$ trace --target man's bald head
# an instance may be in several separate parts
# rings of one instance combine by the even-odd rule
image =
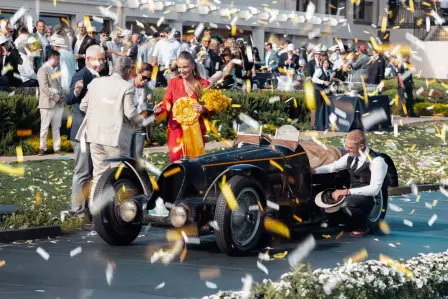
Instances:
[[[360,130],[353,130],[346,136],[345,141],[345,147],[350,156],[358,156],[360,150],[363,151],[366,149],[366,138],[364,132]]]

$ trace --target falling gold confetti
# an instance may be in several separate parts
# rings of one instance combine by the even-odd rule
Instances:
[[[220,185],[221,191],[223,195],[226,200],[227,204],[232,211],[238,208],[238,204],[236,200],[235,196],[232,191],[230,186],[226,183]]]
[[[61,22],[65,23],[68,27],[69,25],[69,23],[67,19],[62,17],[61,18]]]
[[[246,82],[246,92],[249,93],[251,92],[251,84],[250,79],[247,79]]]
[[[16,168],[12,167],[11,166],[0,163],[0,172],[1,172],[12,175],[17,176],[22,176],[25,174],[25,170],[24,167],[20,167]]]
[[[383,17],[382,20],[381,32],[385,33],[387,29],[387,24],[388,20],[387,17]]]
[[[387,256],[380,254],[380,261],[382,262],[386,262],[386,263],[389,267],[393,267],[397,270],[405,274],[406,275],[412,274],[412,272],[404,266],[397,262],[396,262]]]
[[[56,7],[57,0],[53,0],[53,6]]]
[[[158,72],[158,66],[154,66],[152,71],[151,78],[152,81],[156,81]]]
[[[273,255],[274,258],[277,259],[281,259],[285,258],[285,257],[288,253],[288,251],[284,251],[283,253],[278,253]]]
[[[266,217],[264,221],[264,225],[266,229],[267,230],[278,234],[284,237],[289,239],[290,237],[290,232],[287,226],[281,222],[272,218],[268,217]]]
[[[350,259],[353,263],[361,261],[367,258],[368,256],[367,250],[365,248],[363,249],[352,256],[346,259],[344,259],[345,264],[346,263],[347,263]]]
[[[316,108],[316,104],[314,87],[311,81],[310,80],[306,80],[304,84],[305,97],[305,101],[308,109],[311,111],[315,110]]]
[[[1,260],[0,263],[0,267],[6,266],[4,265],[6,264],[5,260]]]
[[[200,278],[202,280],[214,279],[220,276],[221,274],[220,269],[218,268],[203,268],[199,270]]]
[[[16,150],[18,162],[21,163],[24,161],[23,152],[22,147],[20,146],[16,146]]]
[[[323,234],[322,237],[327,239],[331,238],[331,235],[325,234]]]
[[[300,223],[302,223],[303,222],[302,218],[298,217],[297,215],[293,214],[293,218]]]
[[[159,187],[156,180],[153,176],[148,177],[150,178],[150,181],[153,187],[154,191],[158,191],[159,189]]]
[[[410,214],[412,215],[415,211],[415,209],[413,209]]]
[[[276,167],[277,168],[282,172],[283,172],[283,167],[278,164],[278,163],[271,159],[270,162],[270,164]]]
[[[336,237],[336,239],[338,239],[343,235],[344,231],[342,230]]]
[[[236,36],[236,24],[232,24],[231,31],[231,35],[232,37]]]
[[[416,202],[419,202],[420,200],[420,195],[418,195],[416,199]]]
[[[241,105],[239,104],[232,104],[231,107],[234,108],[241,108]]]
[[[388,224],[382,219],[380,219],[379,223],[379,227],[382,232],[387,235],[390,233],[390,229]]]
[[[61,77],[62,73],[63,72],[60,71],[56,72],[51,75],[51,79],[54,80],[55,80],[60,77]]]
[[[36,202],[35,200],[36,205],[40,205],[41,201],[41,194],[38,190],[36,193]]]
[[[115,180],[118,180],[124,167],[122,164],[120,167],[119,166],[115,174]]]
[[[414,13],[415,12],[414,5],[414,1],[413,0],[409,0],[409,6],[411,13]]]
[[[32,134],[32,130],[30,129],[26,129],[22,130],[18,130],[16,131],[17,135],[17,136],[24,137],[31,136]]]
[[[413,144],[413,145],[410,150],[411,152],[415,150],[416,146],[416,144]]]
[[[172,169],[163,173],[164,178],[165,177],[169,177],[178,173],[182,171],[181,170],[180,167],[176,167]]]
[[[67,126],[65,127],[70,128],[71,128],[72,124],[72,115],[69,115],[67,119]]]
[[[326,105],[330,106],[331,104],[331,103],[328,97],[322,89],[320,92],[324,101],[325,101]]]
[[[181,264],[184,260],[186,256],[187,252],[187,248],[185,245],[184,248],[180,256],[180,262]]]
[[[435,207],[437,205],[438,201],[439,200],[434,200],[432,206]]]

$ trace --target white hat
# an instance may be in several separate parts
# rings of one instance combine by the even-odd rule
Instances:
[[[319,54],[322,53],[323,49],[322,50],[322,45],[320,44],[318,45],[313,49],[315,53]]]
[[[317,194],[315,198],[315,204],[319,207],[325,209],[326,214],[327,213],[332,213],[337,212],[340,208],[345,206],[346,204],[345,200],[346,198],[345,196],[341,198],[336,202],[332,199],[332,193],[337,189],[327,189]]]
[[[10,38],[3,35],[0,35],[0,45],[5,43],[6,42],[10,41]]]
[[[127,36],[132,35],[132,31],[127,29],[123,30],[121,33],[120,32],[118,36]]]
[[[322,52],[324,52],[328,51],[328,47],[324,45],[322,45]]]
[[[288,44],[287,49],[287,51],[294,51],[295,49],[293,44]]]
[[[339,46],[337,45],[335,45],[329,48],[330,51],[335,51],[339,49]]]
[[[61,47],[66,48],[67,46],[64,38],[55,38],[53,42],[52,41],[52,46]]]
[[[306,60],[302,58],[300,58],[299,61],[299,66],[303,66],[306,65]]]

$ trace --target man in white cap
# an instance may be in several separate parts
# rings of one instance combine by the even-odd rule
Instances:
[[[61,37],[56,37],[52,43],[52,48],[60,53],[60,63],[59,67],[61,71],[61,86],[64,93],[68,95],[70,87],[70,83],[73,76],[76,72],[77,61],[73,53],[67,50],[68,46],[65,39]]]
[[[281,54],[279,63],[279,67],[281,68],[285,67],[289,69],[291,68],[295,70],[299,68],[299,56],[293,53],[295,49],[293,44],[288,44],[287,48],[287,52]]]
[[[322,45],[319,44],[313,49],[314,57],[312,60],[308,60],[308,75],[309,77],[313,77],[315,70],[321,66],[321,59],[322,49]]]
[[[354,237],[362,237],[368,233],[370,229],[368,225],[368,218],[375,204],[374,198],[382,191],[383,184],[387,174],[388,166],[383,158],[379,154],[368,148],[365,135],[361,130],[353,130],[346,136],[345,143],[345,147],[347,154],[331,164],[322,166],[312,170],[312,174],[334,173],[343,170],[347,170],[350,175],[350,189],[336,190],[331,194],[335,204],[345,196],[345,202],[351,215],[345,215],[344,218],[349,219],[348,223],[352,225],[353,230],[351,234]],[[372,159],[369,163],[368,155]]]

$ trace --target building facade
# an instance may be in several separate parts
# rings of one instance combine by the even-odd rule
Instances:
[[[51,26],[61,23],[66,23],[76,29],[76,22],[84,20],[85,15],[89,17],[92,25],[99,31],[104,27],[111,30],[116,26],[138,32],[144,31],[150,34],[155,30],[160,31],[168,25],[182,32],[185,38],[192,34],[196,26],[201,23],[225,37],[230,36],[233,23],[236,27],[236,34],[251,40],[254,46],[263,49],[263,42],[273,36],[280,40],[290,39],[297,47],[304,41],[319,44],[334,45],[334,38],[340,39],[345,43],[351,44],[353,40],[368,41],[371,36],[377,37],[383,16],[387,16],[387,0],[359,0],[358,4],[353,4],[354,0],[276,0],[272,1],[254,0],[198,0],[194,2],[190,0],[167,1],[143,0],[63,0],[2,0],[0,6],[1,11],[0,19],[10,18],[20,7],[24,7],[33,18],[34,22],[39,18],[44,20]],[[310,2],[315,6],[314,14],[307,14],[307,8]],[[391,39],[398,35],[391,31]]]

